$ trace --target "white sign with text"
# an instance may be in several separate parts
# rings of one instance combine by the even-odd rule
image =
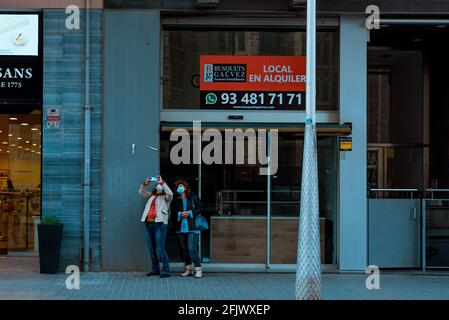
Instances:
[[[0,56],[38,56],[39,50],[39,16],[36,14],[0,14]]]

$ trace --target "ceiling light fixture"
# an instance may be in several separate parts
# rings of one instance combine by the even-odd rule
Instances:
[[[37,131],[39,129],[34,127],[30,129],[33,131]]]
[[[22,126],[28,126],[29,124],[25,122],[21,123]]]
[[[16,117],[10,117],[9,120],[14,121],[18,120],[18,118]]]
[[[289,9],[290,10],[295,11],[304,10],[306,7],[307,0],[291,0],[288,7]]]
[[[196,3],[196,9],[199,10],[211,10],[215,9],[219,6],[220,2],[219,0],[197,0]]]

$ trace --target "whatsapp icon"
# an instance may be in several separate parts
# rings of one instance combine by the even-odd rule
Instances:
[[[205,98],[206,104],[215,104],[217,102],[217,98],[216,94],[212,93],[208,93]]]

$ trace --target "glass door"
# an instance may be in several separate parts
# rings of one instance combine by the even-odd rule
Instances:
[[[218,263],[245,263],[266,264],[267,258],[267,177],[259,172],[261,164],[248,164],[248,140],[244,142],[245,147],[244,164],[236,164],[235,151],[233,164],[201,164],[201,174],[202,196],[205,215],[209,222],[210,230],[202,232],[201,243],[201,250],[203,262]],[[223,144],[222,153],[224,158],[226,151]],[[207,143],[203,142],[203,149]]]
[[[170,141],[170,131],[161,131],[160,136],[160,174],[167,183],[173,192],[175,192],[175,184],[177,180],[184,180],[188,182],[192,192],[197,195],[199,194],[198,171],[199,164],[193,164],[191,160],[189,164],[172,164],[170,157],[170,150],[177,142]],[[167,232],[166,247],[167,253],[171,262],[183,262],[184,260],[182,254],[181,246],[174,227],[170,227]],[[190,150],[193,150],[192,139],[190,142]]]
[[[202,232],[200,246],[202,262],[209,263],[262,264],[296,264],[298,224],[303,143],[303,134],[299,132],[278,132],[278,150],[271,150],[277,153],[277,165],[273,164],[272,169],[278,168],[268,181],[267,175],[261,175],[260,169],[268,167],[265,163],[261,163],[257,157],[256,163],[250,165],[248,139],[244,138],[244,160],[242,164],[236,163],[236,144],[234,140],[233,163],[225,163],[227,149],[224,142],[221,148],[223,162],[208,164],[203,161],[199,164],[175,165],[170,162],[170,148],[177,142],[170,142],[170,131],[161,131],[161,173],[172,187],[177,179],[187,179],[196,194],[200,195],[204,208],[204,215],[210,226],[209,230]],[[337,137],[318,137],[318,159],[322,264],[336,264],[337,230]],[[169,233],[167,240],[167,248],[171,261],[181,261],[174,232]],[[202,142],[203,158],[209,142]],[[220,134],[225,135],[223,127]]]
[[[295,264],[297,255],[298,227],[299,222],[301,173],[302,169],[303,137],[302,133],[285,132],[279,133],[278,148],[278,171],[272,176],[271,191],[270,252],[270,264]],[[321,256],[322,264],[336,264],[337,230],[337,164],[336,137],[318,137],[318,163],[319,185],[320,220]]]

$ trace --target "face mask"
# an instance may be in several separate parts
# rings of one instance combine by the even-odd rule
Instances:
[[[177,189],[177,192],[180,194],[184,192],[185,190],[184,186],[180,185],[179,185]]]
[[[158,191],[162,191],[163,189],[163,188],[159,183],[156,187],[157,192]]]

